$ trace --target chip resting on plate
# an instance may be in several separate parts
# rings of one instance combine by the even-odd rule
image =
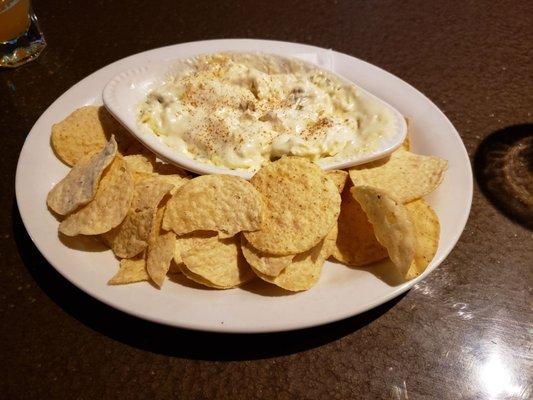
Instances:
[[[104,233],[119,225],[124,219],[130,207],[132,201],[134,190],[134,185],[133,178],[128,169],[122,157],[117,156],[108,168],[103,175],[99,185],[94,199],[83,207],[71,214],[59,224],[59,231],[68,236],[73,236],[81,234],[88,235],[95,235]]]
[[[159,179],[173,185],[173,188],[171,189],[170,194],[174,195],[174,194],[177,190],[191,179],[190,177],[177,174],[163,175],[159,175],[161,174],[154,173],[155,176]]]
[[[388,255],[386,250],[378,241],[374,233],[374,229],[360,205],[355,199],[350,191],[350,187],[346,187],[342,194],[342,200],[341,209],[338,221],[338,235],[332,254],[335,259],[344,264],[356,267],[366,265],[387,258]]]
[[[130,258],[138,254],[146,248],[148,244],[148,240],[153,227],[158,206],[165,195],[169,193],[173,186],[165,181],[151,176],[135,182],[135,189],[132,203],[128,212],[122,223],[103,235],[103,239],[111,248],[116,256],[123,258]]]
[[[182,263],[178,267],[180,271],[185,277],[194,282],[202,286],[207,287],[214,289],[229,289],[228,287],[218,286],[214,284],[208,280],[199,275],[194,273],[191,271]]]
[[[132,154],[130,155],[124,156],[124,160],[125,160],[130,170],[133,174],[140,173],[152,173],[154,168],[153,166],[155,162],[155,157],[142,154]]]
[[[416,242],[415,230],[406,207],[383,190],[370,187],[363,186],[359,187],[352,187],[351,192],[366,214],[373,227],[377,240],[385,247],[392,262],[403,276],[406,275],[414,259]]]
[[[421,198],[436,189],[443,179],[445,171],[447,168],[447,161],[434,156],[426,156],[414,154],[401,148],[393,152],[390,157],[384,160],[380,160],[349,169],[350,177],[354,186],[369,186],[385,190],[394,198],[402,203],[406,203]]]
[[[119,270],[108,282],[109,285],[118,285],[138,282],[143,281],[147,281],[150,279],[148,274],[146,270],[146,263],[143,255],[137,258],[131,259],[122,259],[120,262],[120,266]]]
[[[140,179],[135,182],[135,191],[132,203],[132,208],[136,210],[140,210],[148,208],[157,208],[164,196],[168,194],[173,189],[174,185],[165,179],[162,179],[158,176],[145,177],[147,178]]]
[[[94,198],[102,175],[104,171],[114,159],[117,151],[117,145],[113,136],[101,151],[91,156],[87,156],[72,168],[65,178],[64,178],[52,188],[47,197],[47,204],[50,209],[61,215],[65,215],[75,210],[79,207],[86,204]]]
[[[334,182],[338,189],[339,193],[343,193],[342,192],[345,186],[348,175],[348,172],[343,170],[331,170],[326,173],[329,178]]]
[[[332,255],[335,245],[338,234],[338,224],[336,223],[328,233],[324,239],[321,251],[319,255],[324,262]]]
[[[422,199],[404,205],[409,213],[410,218],[413,223],[416,237],[415,254],[415,258],[406,276],[407,280],[414,278],[422,273],[435,256],[438,246],[440,234],[440,224],[437,216],[431,207]]]
[[[155,218],[155,210],[151,209],[135,210],[131,208],[121,224],[109,231],[103,234],[102,238],[113,251],[116,256],[122,258],[131,258],[142,252],[148,246],[148,240]]]
[[[193,248],[194,248],[203,243],[210,240],[215,240],[216,242],[218,236],[217,232],[211,231],[195,231],[195,232],[180,236],[177,236],[176,241],[175,249],[173,259],[176,264],[179,265],[183,263],[182,254]]]
[[[290,264],[283,269],[277,276],[271,276],[264,274],[252,267],[253,271],[262,279],[286,290],[293,291],[299,291],[308,290],[316,284],[321,274],[322,268],[325,261],[331,253],[337,234],[336,224],[330,231],[326,237],[315,246],[305,252],[295,255]]]
[[[240,247],[240,235],[236,235],[232,237],[223,239],[216,237],[215,240],[204,240],[180,255],[187,270],[182,269],[185,276],[191,276],[188,271],[195,275],[199,276],[204,280],[209,282],[211,287],[227,289],[241,285],[253,279],[254,275],[242,254]],[[196,280],[199,283],[204,283]]]
[[[246,241],[243,235],[241,242],[241,248],[244,256],[248,263],[257,271],[263,274],[274,277],[280,274],[283,269],[289,265],[294,257],[294,255],[278,256],[264,253],[256,249]]]
[[[176,242],[175,234],[172,232],[166,232],[161,228],[163,216],[165,211],[165,205],[161,205],[157,210],[155,218],[149,238],[146,259],[147,271],[152,280],[157,286],[161,287],[168,272],[171,264]]]
[[[114,135],[120,151],[129,146],[133,140],[128,132],[114,119],[109,114],[104,107],[94,106],[84,106],[74,111],[66,119],[52,126],[51,143],[52,147],[56,155],[65,163],[72,166],[85,157],[101,151],[111,136]]]
[[[147,251],[146,264],[147,271],[150,277],[157,286],[161,287],[169,269],[174,254],[175,240],[175,234],[172,232],[167,232],[156,237],[150,240]]]
[[[318,244],[327,234],[336,222],[340,209],[340,195],[337,187],[321,168],[304,158],[292,157],[284,157],[263,167],[252,177],[251,182],[262,195],[265,203],[264,220],[261,229],[257,231],[244,233],[247,240],[253,247],[263,252],[274,255],[286,255],[300,253],[308,250]]]
[[[172,191],[173,185],[155,176],[148,175],[148,176],[135,182],[135,190],[130,208],[126,216],[120,225],[106,233],[103,236],[104,241],[109,245],[117,257],[128,258],[135,256],[145,249],[148,244],[148,240],[156,222],[156,214],[158,207],[165,195]]]
[[[163,221],[163,227],[167,230],[173,230],[176,234],[181,235],[199,230],[210,230],[219,232],[219,237],[230,237],[241,231],[252,231],[261,228],[263,208],[261,196],[251,184],[242,178],[226,175],[204,175],[190,180],[178,189],[169,201],[167,205]]]

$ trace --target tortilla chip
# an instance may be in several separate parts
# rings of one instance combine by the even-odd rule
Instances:
[[[434,257],[438,248],[440,233],[440,224],[437,216],[431,207],[422,199],[404,205],[409,213],[410,218],[413,223],[416,237],[415,258],[406,276],[407,279],[411,279],[421,274],[427,267]]]
[[[191,179],[190,177],[186,177],[177,174],[165,175],[153,174],[160,180],[166,182],[172,185],[173,185],[173,187],[170,192],[171,195],[174,195],[178,189],[186,183]]]
[[[127,215],[124,220],[120,225],[103,235],[103,238],[112,249],[116,256],[123,258],[130,258],[138,254],[147,247],[149,238],[155,221],[157,208],[163,198],[171,190],[172,185],[151,175],[147,178],[139,180],[135,183],[135,190],[132,203]]]
[[[111,116],[104,107],[92,106],[85,106],[76,110],[65,119],[52,127],[51,142],[52,147],[56,155],[64,162],[71,167],[86,156],[94,154],[102,150],[108,140],[114,135],[117,142],[119,150],[123,151],[129,147],[134,140],[129,133],[114,119]]]
[[[338,235],[338,223],[336,223],[332,228],[326,237],[325,237],[322,251],[321,251],[320,255],[324,260],[324,261],[328,259],[333,253],[336,246],[336,243]]]
[[[152,229],[150,235],[150,239],[154,240],[160,235],[166,232],[166,231],[162,229],[162,222],[166,207],[165,203],[157,209],[156,215]]]
[[[181,236],[177,236],[176,241],[175,249],[173,258],[175,263],[179,265],[179,264],[183,263],[182,254],[198,246],[207,241],[212,240],[217,241],[217,233],[213,231],[195,231],[195,232]]]
[[[336,186],[317,165],[304,158],[294,157],[284,157],[263,167],[252,177],[251,182],[262,195],[265,203],[265,217],[261,229],[257,231],[244,233],[247,241],[255,248],[265,253],[276,255],[285,255],[301,253],[314,247],[325,237],[336,222],[340,209],[341,200]]]
[[[182,264],[179,265],[180,272],[182,272],[185,277],[194,282],[203,286],[209,287],[215,289],[229,289],[233,287],[224,287],[218,286],[214,284],[208,280],[199,275],[192,272],[188,269],[187,269],[186,265],[182,263]]]
[[[348,175],[348,172],[343,170],[331,170],[326,173],[327,176],[334,182],[338,189],[339,193],[342,193],[345,186]]]
[[[151,209],[155,209],[164,197],[166,195],[173,189],[174,185],[156,176],[149,177],[137,180],[135,184],[135,194],[132,203],[132,209],[136,210]]]
[[[242,237],[241,244],[241,248],[244,256],[248,263],[257,271],[263,274],[274,277],[279,275],[291,262],[295,255],[277,256],[261,252],[249,244],[244,237]]]
[[[71,169],[67,176],[54,186],[47,196],[47,203],[48,207],[58,214],[65,215],[90,202],[95,196],[102,175],[104,171],[111,163],[114,159],[117,151],[117,145],[113,136],[101,151],[91,156],[87,156]]]
[[[118,285],[132,283],[149,280],[149,276],[146,270],[146,265],[144,255],[140,257],[133,259],[124,259],[120,261],[120,268],[118,272],[108,281],[108,285]]]
[[[91,202],[75,212],[71,214],[59,224],[59,231],[68,236],[73,236],[81,234],[88,235],[95,235],[104,233],[119,225],[124,219],[130,207],[132,201],[134,189],[133,179],[122,157],[116,157],[104,174],[101,180],[94,198]]]
[[[388,255],[386,250],[378,241],[375,236],[373,227],[360,205],[355,199],[350,191],[350,187],[346,187],[342,194],[342,199],[341,210],[338,221],[338,236],[332,254],[335,259],[344,264],[357,267],[369,264],[387,258]]]
[[[193,179],[182,185],[168,202],[163,220],[163,228],[167,230],[173,230],[176,234],[181,235],[200,230],[207,230],[218,231],[221,237],[230,237],[241,231],[257,230],[261,227],[262,213],[263,206],[261,196],[250,183],[239,177],[224,175],[205,175]]]
[[[165,276],[167,275],[174,252],[175,242],[175,234],[172,232],[167,232],[150,240],[148,246],[146,262],[146,267],[148,274],[154,283],[159,287],[161,287],[164,281]]]
[[[378,241],[386,248],[390,258],[401,274],[405,276],[410,267],[415,255],[416,238],[413,224],[410,219],[409,214],[405,206],[384,191],[376,188],[362,186],[350,188],[351,193],[361,206],[373,226],[375,235]]]
[[[240,237],[239,235],[224,239],[216,238],[214,240],[204,240],[195,247],[181,254],[186,269],[192,273],[201,277],[209,282],[217,288],[232,288],[243,284],[254,278],[254,275],[245,259],[244,258],[240,249]],[[188,276],[186,272],[183,273]]]
[[[149,157],[148,155],[140,154],[134,154],[128,155],[123,157],[132,173],[152,173],[154,168],[155,161],[155,157]]]
[[[87,106],[76,110],[72,113],[64,120],[52,126],[51,144],[55,153],[62,161],[71,166],[75,165],[78,161],[89,155],[99,152],[104,147],[107,140],[106,136],[103,130],[98,117],[98,107],[94,106]]]
[[[102,237],[117,257],[124,258],[131,258],[142,252],[148,245],[148,239],[154,222],[156,210],[152,208],[139,210],[130,210],[122,223],[118,226],[108,232],[104,233]]]
[[[293,291],[300,291],[307,290],[314,286],[319,280],[324,262],[331,252],[337,233],[336,224],[324,239],[317,245],[308,251],[295,255],[291,263],[278,275],[274,277],[262,273],[252,267],[253,271],[262,279],[286,290]]]
[[[406,203],[420,198],[428,194],[438,187],[443,179],[447,164],[445,160],[432,156],[417,155],[400,148],[393,153],[388,159],[377,161],[352,168],[349,172],[354,186],[369,186],[387,191],[392,197],[402,203]]]

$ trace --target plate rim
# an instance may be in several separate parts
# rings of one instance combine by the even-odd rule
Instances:
[[[432,266],[427,268],[420,276],[396,287],[388,294],[377,299],[364,304],[355,312],[349,310],[331,317],[310,320],[306,323],[287,323],[283,326],[242,328],[232,328],[228,326],[208,325],[200,323],[186,323],[173,321],[151,314],[129,309],[127,305],[107,299],[90,288],[85,287],[69,277],[51,261],[32,233],[28,228],[29,224],[21,209],[21,187],[22,161],[28,152],[27,139],[55,105],[65,96],[106,68],[119,68],[121,63],[125,63],[133,58],[153,52],[163,51],[170,48],[185,45],[201,45],[209,43],[233,41],[234,42],[260,42],[273,44],[294,45],[327,51],[328,50],[320,47],[301,43],[270,40],[241,38],[243,39],[216,39],[179,43],[148,50],[125,57],[102,67],[83,78],[55,99],[37,119],[26,137],[17,162],[15,178],[15,194],[18,210],[28,236],[44,258],[61,276],[83,292],[103,303],[126,314],[152,322],[174,327],[201,331],[225,333],[265,333],[282,332],[319,326],[338,321],[366,312],[404,293],[424,279],[439,266],[455,247],[465,229],[470,213],[473,196],[473,175],[469,156],[465,146],[457,130],[443,112],[424,94],[404,80],[393,74],[369,62],[345,53],[337,53],[354,59],[380,71],[402,82],[424,99],[454,133],[453,138],[460,150],[459,156],[464,162],[461,166],[466,168],[467,181],[466,198],[467,203],[455,224],[456,229],[447,246],[442,249],[442,254],[432,260]]]

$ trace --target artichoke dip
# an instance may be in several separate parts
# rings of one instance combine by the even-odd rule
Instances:
[[[285,155],[295,155],[307,157],[313,161],[338,160],[353,154],[372,151],[382,139],[392,134],[394,123],[390,110],[354,85],[334,75],[309,64],[297,60],[262,54],[238,53],[220,53],[200,56],[180,63],[161,86],[151,91],[139,106],[138,121],[168,146],[198,161],[235,169],[257,170],[267,162]]]

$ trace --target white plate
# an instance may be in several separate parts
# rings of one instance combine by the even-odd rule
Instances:
[[[157,290],[146,282],[110,288],[105,284],[118,268],[118,263],[109,250],[85,251],[64,245],[57,236],[58,223],[46,208],[45,201],[48,191],[67,174],[68,168],[55,157],[49,145],[51,125],[64,118],[75,109],[85,105],[102,103],[101,97],[104,86],[113,76],[136,65],[153,61],[188,57],[200,53],[228,50],[245,51],[261,51],[283,55],[301,53],[321,54],[324,49],[299,44],[262,40],[232,39],[188,43],[152,50],[123,59],[97,71],[75,85],[54,102],[42,115],[29,133],[19,159],[16,176],[16,196],[22,219],[30,236],[41,253],[65,278],[90,295],[111,306],[141,318],[178,327],[212,331],[235,332],[273,332],[315,326],[346,318],[373,308],[403,293],[432,272],[452,250],[464,228],[470,209],[472,194],[472,176],[470,164],[465,148],[457,132],[447,118],[428,98],[400,79],[375,66],[341,53],[332,52],[337,72],[383,99],[412,119],[414,133],[411,141],[414,152],[439,156],[449,161],[449,168],[441,186],[427,198],[439,216],[441,224],[441,236],[437,254],[425,272],[415,280],[397,285],[391,284],[390,277],[384,280],[369,272],[330,262],[326,263],[319,283],[309,291],[295,294],[285,294],[260,283],[226,291],[204,290],[166,281],[162,290]],[[385,268],[377,267],[373,271],[379,273]]]
[[[103,100],[106,107],[135,137],[149,149],[163,159],[190,171],[200,174],[226,174],[239,176],[249,180],[253,176],[253,171],[245,169],[232,169],[198,161],[169,147],[147,128],[139,125],[137,120],[138,114],[138,106],[150,92],[165,82],[179,64],[179,60],[175,57],[170,60],[153,60],[122,72],[113,77],[105,87],[103,93]],[[385,157],[401,145],[406,135],[407,129],[405,119],[395,108],[368,92],[362,88],[358,88],[359,95],[378,103],[390,111],[394,119],[394,130],[392,135],[380,141],[375,150],[368,153],[352,155],[340,160],[319,163],[325,170],[338,169],[343,169]],[[290,55],[300,59],[309,69],[313,69],[317,66],[335,73],[337,64],[334,51],[316,48],[316,53],[301,53],[283,54],[286,56]],[[340,80],[347,80],[340,76]]]

